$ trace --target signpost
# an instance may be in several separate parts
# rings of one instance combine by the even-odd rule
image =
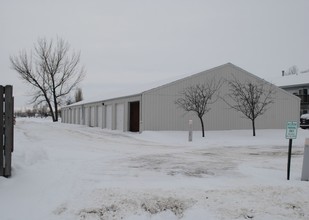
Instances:
[[[193,125],[193,121],[191,120],[189,120],[189,134],[188,138],[189,142],[192,142],[192,137]]]
[[[292,144],[292,140],[297,138],[297,135],[298,123],[294,121],[290,122],[287,122],[286,131],[286,139],[289,139],[288,159],[287,170],[287,180],[291,179],[290,178],[290,168],[291,160]]]

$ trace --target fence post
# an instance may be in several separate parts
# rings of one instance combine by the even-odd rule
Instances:
[[[4,153],[4,138],[3,140],[4,132],[4,126],[3,121],[4,117],[3,106],[4,99],[3,98],[4,90],[3,86],[0,85],[0,114],[2,118],[1,120],[0,118],[0,176],[3,176],[4,174],[4,157],[3,159]]]
[[[5,130],[4,135],[4,163],[4,176],[7,177],[11,176],[11,165],[13,146],[13,126],[14,120],[13,111],[13,106],[12,86],[8,85],[6,85],[4,90],[5,96],[4,100],[5,102],[5,115],[4,126]]]

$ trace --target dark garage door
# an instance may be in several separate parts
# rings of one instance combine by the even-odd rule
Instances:
[[[140,106],[139,102],[131,102],[130,105],[130,131],[135,132],[139,132],[139,110],[140,112],[139,104]]]

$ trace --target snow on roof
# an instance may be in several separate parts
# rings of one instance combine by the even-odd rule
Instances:
[[[84,104],[89,104],[97,102],[105,101],[117,98],[126,97],[142,94],[142,93],[159,87],[185,78],[205,72],[205,71],[206,70],[195,73],[189,73],[177,75],[166,79],[150,83],[146,83],[138,85],[134,85],[130,88],[108,93],[101,94],[97,97],[92,97],[94,98],[84,100],[80,102],[74,103],[70,105],[63,107],[67,107],[74,106]],[[210,71],[217,68],[220,68],[227,65],[239,68],[239,67],[231,63],[227,63],[207,70],[206,71]]]
[[[205,71],[202,71],[197,73],[189,73],[177,75],[163,80],[147,83],[137,85],[133,85],[129,88],[123,89],[117,91],[106,93],[102,93],[97,96],[90,99],[86,99],[80,102],[74,103],[68,106],[74,106],[84,104],[88,104],[97,102],[101,102],[118,98],[124,97],[128,97],[138,95],[149,90],[154,89],[181,79],[195,75]],[[268,81],[279,87],[286,87],[290,86],[297,85],[309,84],[309,73],[300,73],[302,74],[295,75],[281,76],[272,79]],[[209,71],[227,65],[231,65],[234,67],[240,68],[232,63],[227,63],[220,66],[212,68],[206,71]]]
[[[181,79],[195,74],[189,73],[191,74],[184,74],[178,75],[162,80],[149,83],[140,84],[136,85],[136,84],[133,85],[129,88],[123,89],[116,91],[107,93],[103,93],[101,94],[97,97],[93,97],[90,99],[86,99],[82,101],[68,105],[69,106],[74,106],[78,105],[98,102],[105,101],[117,98],[126,97],[142,94],[144,92],[164,85]]]
[[[303,85],[309,84],[309,74],[307,73],[300,73],[302,74],[292,75],[282,76],[271,79],[270,82],[279,87],[290,87],[294,86]]]
[[[177,75],[166,79],[154,82],[141,84],[139,85],[133,85],[130,88],[108,93],[101,93],[98,97],[94,97],[90,99],[85,99],[85,100],[63,107],[68,107],[75,106],[83,104],[88,104],[110,100],[123,97],[128,97],[138,95],[143,93],[144,92],[151,90],[182,79],[205,72],[205,71],[206,70],[195,73],[197,72]],[[227,65],[239,68],[239,67],[231,63],[227,63],[207,70],[206,71],[210,71],[214,69],[223,67]]]

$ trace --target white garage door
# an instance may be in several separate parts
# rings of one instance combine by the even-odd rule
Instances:
[[[106,108],[106,128],[108,129],[112,129],[112,107],[111,105],[107,105]]]
[[[89,126],[90,124],[90,109],[89,111],[90,107],[85,107],[85,125]]]
[[[98,127],[102,128],[103,117],[101,116],[103,116],[102,113],[102,108],[103,110],[102,106],[99,106],[98,109],[98,120],[97,118],[98,122]]]
[[[95,127],[95,118],[96,120],[95,113],[95,106],[91,106],[91,114],[90,112],[91,116],[91,122],[90,126],[93,127]]]
[[[79,120],[79,124],[83,124],[84,123],[83,118],[84,117],[83,114],[83,108],[82,106],[79,110],[79,116],[80,116]]]
[[[116,130],[122,130],[123,132],[124,124],[124,104],[117,104],[116,107]]]

